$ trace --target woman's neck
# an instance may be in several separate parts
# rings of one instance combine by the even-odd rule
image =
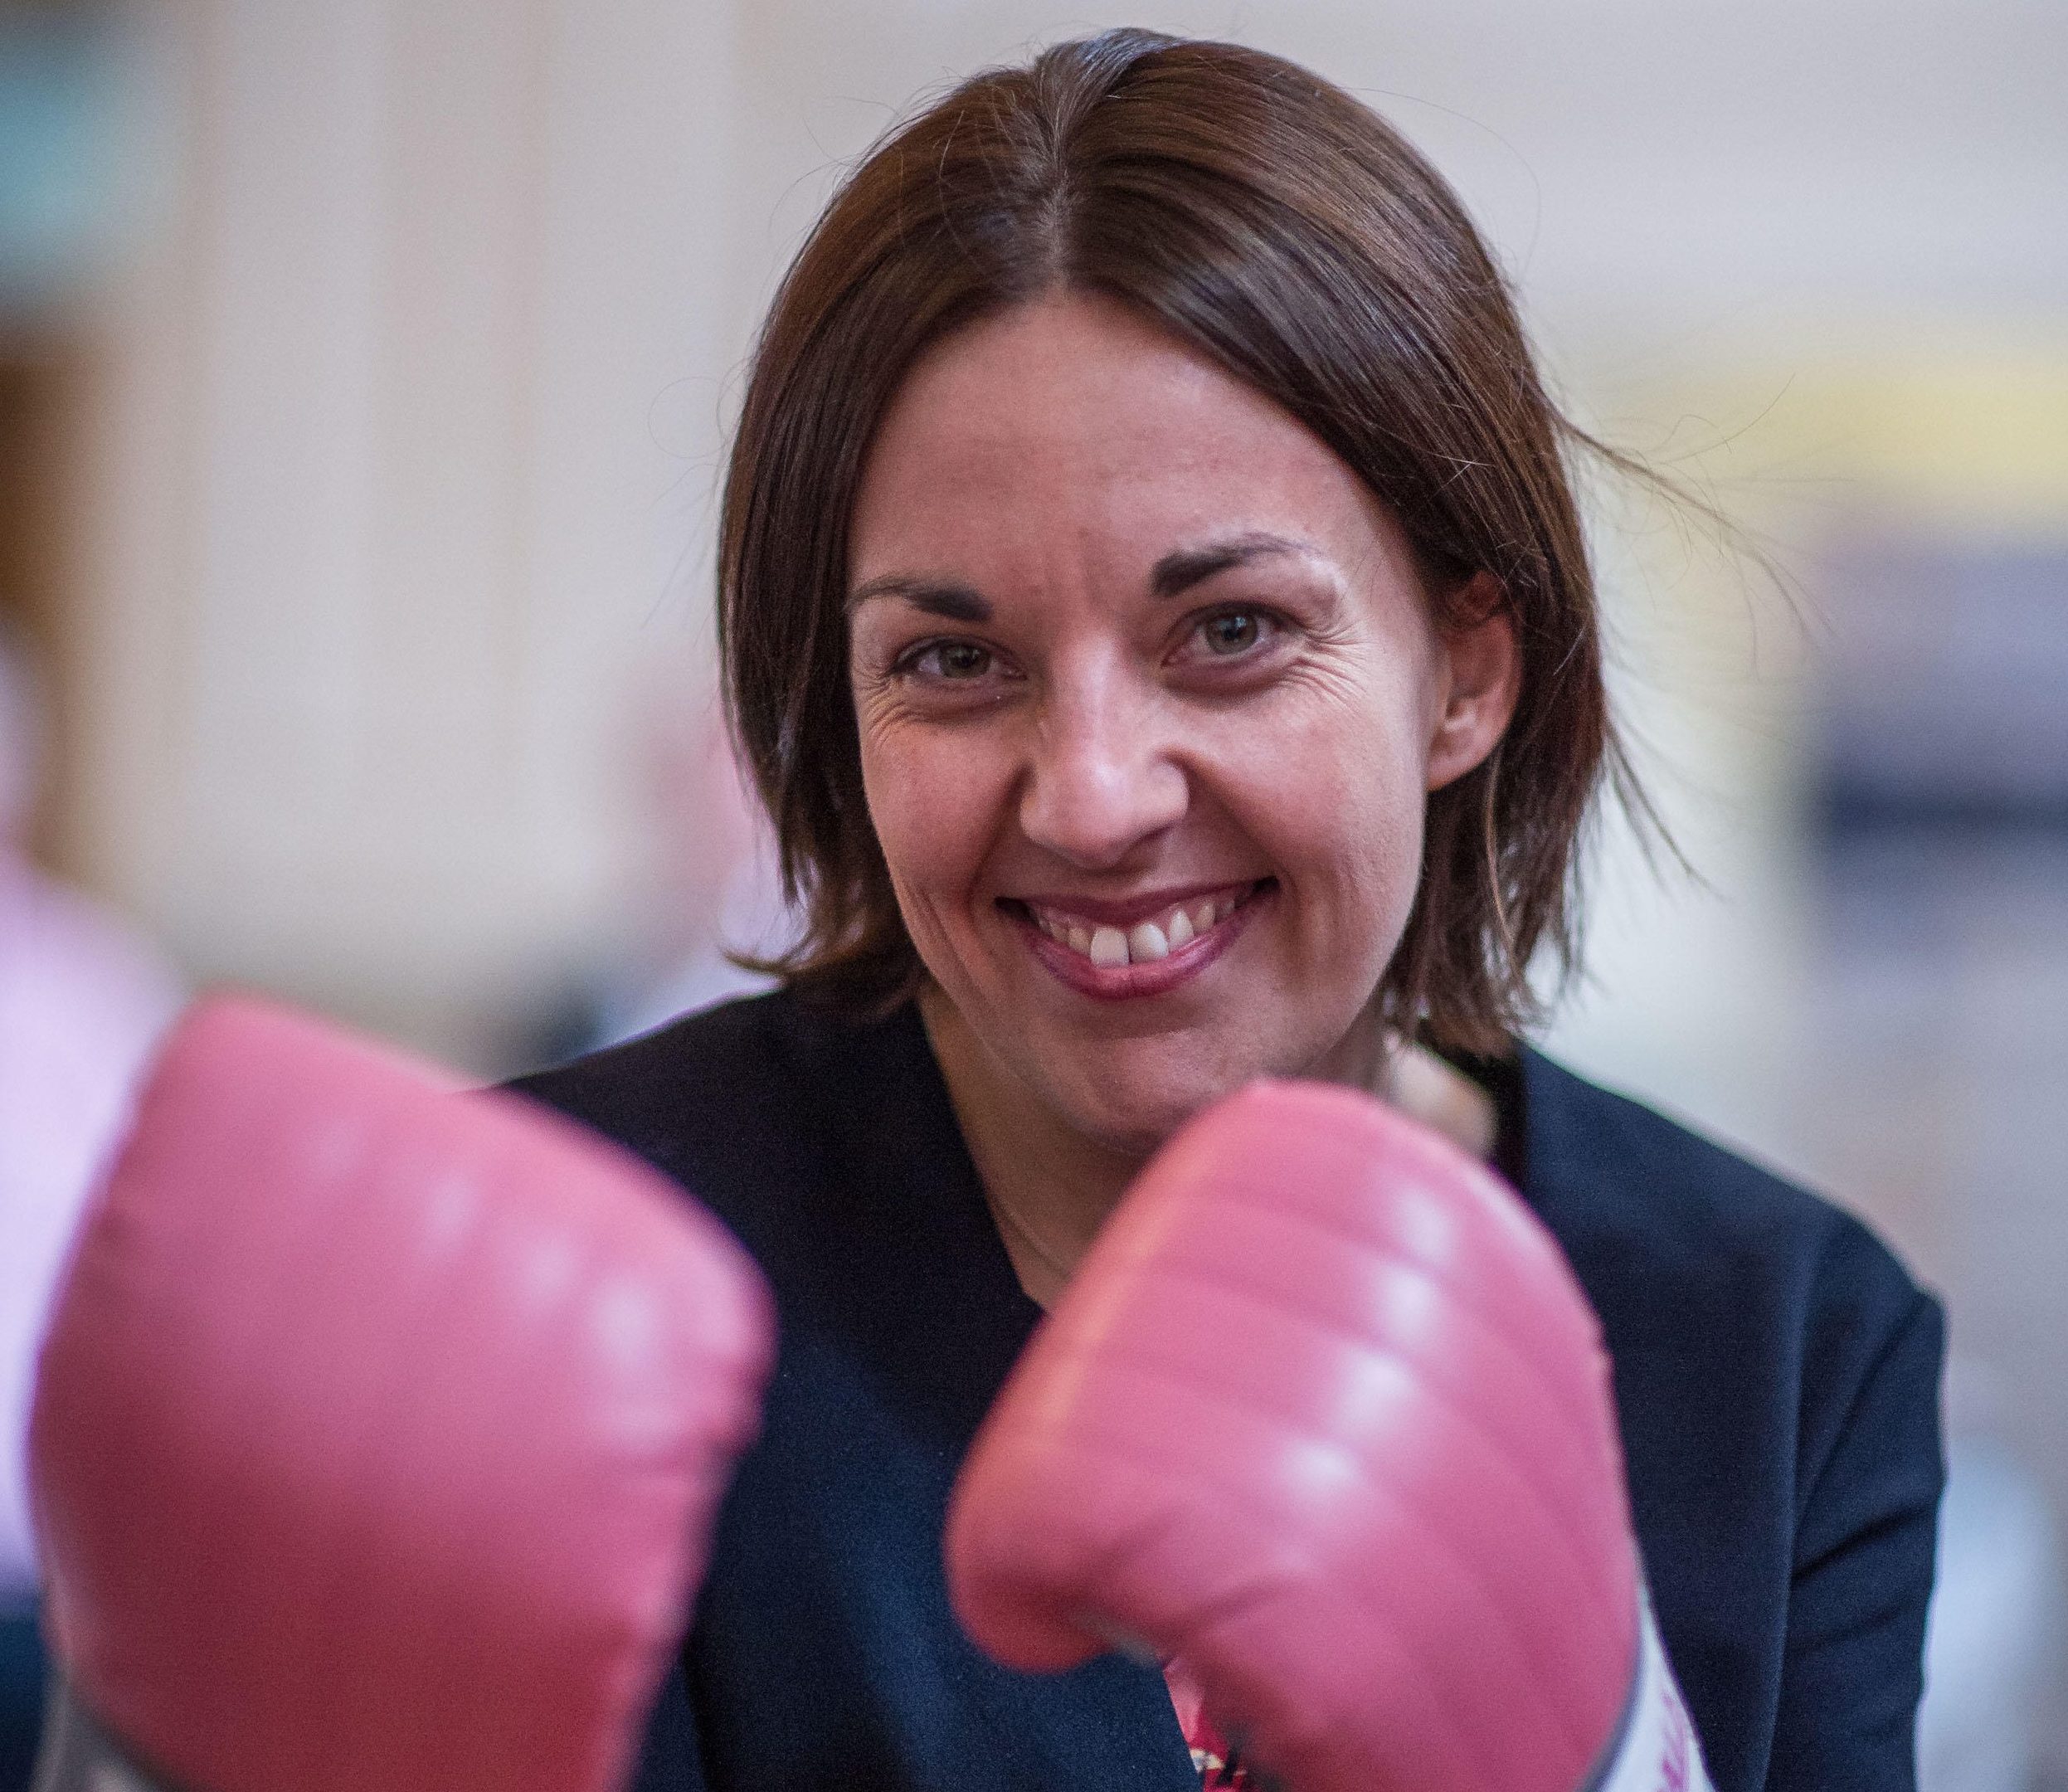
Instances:
[[[921,1015],[992,1215],[1025,1293],[1044,1309],[1052,1304],[1146,1158],[1114,1150],[1068,1127],[997,1060],[936,986],[928,985],[918,997]]]
[[[1146,1160],[1143,1156],[1117,1151],[1068,1127],[996,1060],[939,990],[928,985],[918,998],[922,1018],[988,1203],[1023,1288],[1044,1309],[1053,1305],[1107,1219]],[[1491,1099],[1479,1086],[1423,1047],[1396,1042],[1335,1054],[1316,1074],[1368,1088],[1481,1158],[1491,1156],[1498,1119]]]

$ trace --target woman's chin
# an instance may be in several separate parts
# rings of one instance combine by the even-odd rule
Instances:
[[[1070,1129],[1119,1154],[1143,1158],[1153,1153],[1187,1120],[1265,1072],[1261,1066],[1242,1064],[1118,1064],[1101,1066],[1101,1073],[1070,1080],[1070,1086],[1055,1091],[1056,1103]]]

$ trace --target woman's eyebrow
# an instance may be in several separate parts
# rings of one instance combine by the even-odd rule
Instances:
[[[1309,543],[1267,533],[1248,533],[1219,542],[1174,551],[1160,559],[1151,572],[1150,585],[1154,597],[1168,599],[1214,576],[1257,559],[1284,555],[1311,557],[1318,551]]]
[[[1175,550],[1158,560],[1151,574],[1151,592],[1158,599],[1168,599],[1215,575],[1258,559],[1279,556],[1311,557],[1318,552],[1311,543],[1262,532],[1252,532],[1200,546]],[[844,605],[849,615],[874,597],[896,596],[924,613],[962,623],[989,623],[994,616],[991,603],[967,585],[904,573],[887,573],[866,580],[849,592]]]
[[[848,594],[844,608],[850,616],[864,602],[878,597],[896,596],[923,612],[951,621],[969,623],[988,623],[993,614],[991,605],[968,586],[899,573],[881,575],[864,582]]]

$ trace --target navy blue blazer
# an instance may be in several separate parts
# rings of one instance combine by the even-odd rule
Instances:
[[[723,1218],[762,1264],[777,1298],[782,1340],[760,1436],[724,1502],[682,1665],[654,1712],[641,1765],[640,1791],[1197,1792],[1198,1780],[1160,1675],[1112,1654],[1060,1677],[1026,1677],[994,1665],[964,1637],[949,1610],[939,1550],[946,1498],[973,1433],[1041,1313],[1021,1289],[988,1210],[915,1008],[857,1023],[783,992],[723,1007],[517,1085],[628,1147],[689,1189]],[[1600,1317],[1612,1356],[1635,1521],[1662,1634],[1720,1792],[1909,1792],[1942,1465],[1938,1415],[1942,1313],[1860,1224],[1660,1118],[1525,1051],[1500,1089],[1505,1167],[1564,1249]]]

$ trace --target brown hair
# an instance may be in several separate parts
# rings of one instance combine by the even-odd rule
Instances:
[[[849,176],[787,271],[759,341],[727,476],[719,560],[719,637],[732,718],[776,830],[786,887],[804,908],[801,938],[766,967],[856,1002],[887,1003],[916,988],[920,972],[865,806],[847,658],[848,528],[868,447],[903,375],[927,347],[977,318],[1061,288],[1111,296],[1272,399],[1322,440],[1397,513],[1421,560],[1438,626],[1452,625],[1473,572],[1493,573],[1516,622],[1524,669],[1516,716],[1489,760],[1428,799],[1423,871],[1412,916],[1378,993],[1389,1022],[1450,1049],[1495,1052],[1536,1009],[1524,972],[1540,946],[1569,970],[1576,951],[1577,838],[1604,768],[1642,804],[1607,715],[1591,571],[1563,456],[1588,440],[1563,419],[1540,386],[1504,280],[1448,186],[1385,122],[1341,90],[1286,61],[1245,47],[1123,29],[1049,48],[1028,66],[980,73],[887,136]]]

